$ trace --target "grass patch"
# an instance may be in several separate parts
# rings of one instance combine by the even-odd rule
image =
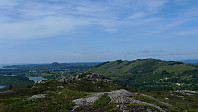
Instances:
[[[131,95],[128,97],[131,97],[137,100],[139,100],[149,103],[154,104],[163,108],[166,107],[166,106],[161,103],[149,98],[145,96],[135,95]]]
[[[144,110],[145,112],[145,110],[149,111],[153,111],[157,112],[160,111],[156,108],[152,106],[146,104],[138,103],[136,104],[128,104],[127,106],[130,110],[131,111],[135,111],[136,109],[140,110],[138,109],[142,109],[142,112]]]
[[[27,100],[25,101],[18,101],[11,104],[11,106],[20,106],[33,102],[31,100]]]
[[[104,96],[100,99],[96,100],[97,101],[93,104],[93,108],[99,108],[107,104],[111,101],[110,97],[106,96]]]

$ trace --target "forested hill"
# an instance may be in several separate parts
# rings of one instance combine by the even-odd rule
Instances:
[[[191,64],[187,63],[170,61],[165,61],[154,59],[137,59],[139,60],[129,61],[125,61],[119,60],[111,62],[105,62],[98,65],[89,71],[96,73],[102,74],[111,78],[116,79],[120,82],[142,90],[151,90],[149,91],[156,90],[164,90],[179,89],[183,89],[198,90],[198,66],[196,65]]]

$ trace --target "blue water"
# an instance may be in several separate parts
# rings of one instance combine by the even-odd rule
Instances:
[[[3,68],[1,67],[8,66],[9,66],[9,64],[0,64],[0,69],[5,69]]]
[[[29,77],[28,76],[29,80],[33,80],[35,82],[42,80],[48,80],[42,77]],[[0,89],[7,87],[5,86],[0,86]],[[12,76],[12,75],[11,74],[11,76]]]
[[[33,80],[35,82],[42,80],[48,80],[42,77],[29,77],[28,76],[29,80]]]
[[[0,90],[1,89],[7,86],[0,86]]]
[[[12,75],[8,75],[4,74],[5,78],[7,76],[17,76],[13,74]]]

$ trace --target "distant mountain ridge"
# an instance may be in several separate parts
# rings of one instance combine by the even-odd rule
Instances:
[[[132,61],[126,61],[118,60],[111,62],[105,62],[100,64],[96,66],[92,69],[89,71],[96,73],[97,73],[116,79],[120,82],[142,90],[164,90],[181,89],[185,89],[198,90],[198,85],[197,87],[198,81],[198,66],[197,66],[193,64],[180,62],[172,61],[164,61],[156,59],[152,59],[148,58],[150,59],[139,59]],[[178,85],[182,85],[183,86],[178,86]]]
[[[198,64],[198,59],[190,59],[186,60],[181,60],[181,62],[187,63]]]

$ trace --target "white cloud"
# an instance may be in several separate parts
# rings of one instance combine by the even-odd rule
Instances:
[[[49,37],[59,35],[70,32],[77,27],[85,25],[87,25],[90,23],[86,20],[80,19],[80,18],[64,17],[46,17],[44,18],[43,18],[35,20],[30,20],[19,22],[11,23],[7,23],[1,24],[0,31],[0,37],[13,38],[11,39],[24,38],[36,38]]]
[[[35,0],[27,0],[29,1],[21,0],[0,0],[0,11],[3,13],[0,13],[0,39],[18,39],[39,38],[57,36],[63,35],[75,32],[83,27],[82,30],[84,30],[87,26],[91,25],[95,28],[99,27],[100,31],[114,32],[118,32],[122,28],[134,27],[139,25],[143,28],[153,24],[153,28],[157,28],[164,24],[164,29],[179,25],[186,22],[191,20],[190,18],[182,19],[177,18],[173,19],[165,18],[154,15],[158,13],[169,0],[143,0],[139,1],[135,0],[106,0],[102,1],[80,0],[70,1],[72,0],[47,0],[43,1]],[[190,15],[198,14],[194,12]],[[166,25],[170,22],[171,24]]]
[[[176,33],[175,34],[175,35],[185,37],[196,35],[197,36],[198,29],[192,29],[190,30],[181,31]]]
[[[118,30],[116,29],[106,29],[103,31],[110,32],[116,32]]]
[[[16,1],[8,0],[1,0],[0,3],[0,9],[4,8],[5,10],[5,8],[8,9],[12,8],[17,5],[17,2]]]
[[[135,13],[132,15],[127,18],[129,19],[139,19],[146,16],[147,15],[143,12],[138,12],[136,13]]]

